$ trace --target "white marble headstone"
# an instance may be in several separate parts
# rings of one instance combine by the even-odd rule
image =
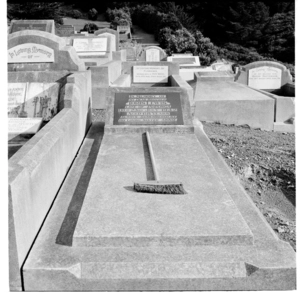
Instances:
[[[248,85],[251,87],[258,89],[280,89],[281,87],[281,82],[282,70],[278,68],[266,66],[262,66],[262,67],[253,68],[249,70],[248,77]]]
[[[154,48],[150,49],[147,49],[146,52],[146,61],[160,61],[160,54],[158,49],[153,49]]]
[[[105,38],[75,38],[73,41],[73,46],[78,54],[79,55],[84,55],[88,53],[90,55],[105,55],[105,54],[107,50],[107,43],[108,37],[103,37]]]

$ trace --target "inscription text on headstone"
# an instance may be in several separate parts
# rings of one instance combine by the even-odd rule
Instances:
[[[180,93],[167,93],[163,94],[155,93],[138,93],[134,94],[126,93],[115,93],[114,121],[114,125],[183,125],[183,121],[180,97]]]
[[[260,67],[254,68],[249,70],[248,81],[248,85],[251,87],[258,89],[280,89],[281,87],[281,79],[282,73],[281,69],[279,69],[274,67],[262,66],[264,67]]]

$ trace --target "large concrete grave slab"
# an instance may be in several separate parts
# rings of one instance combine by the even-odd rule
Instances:
[[[30,291],[86,291],[199,290],[294,290],[296,285],[295,253],[288,243],[279,240],[240,185],[222,158],[202,130],[196,125],[196,134],[177,135],[173,134],[151,134],[159,169],[163,178],[181,178],[188,194],[175,196],[171,195],[143,194],[132,192],[133,181],[147,179],[141,134],[124,135],[116,134],[103,136],[103,123],[94,123],[87,136],[71,169],[35,242],[23,268],[24,274],[24,289]]]
[[[104,136],[102,146],[97,158],[73,237],[73,246],[101,246],[120,247],[137,246],[141,247],[154,246],[172,246],[215,245],[253,245],[252,233],[219,179],[216,172],[203,151],[199,150],[196,139],[190,135],[155,134],[151,135],[152,144],[161,180],[180,180],[188,194],[182,195],[170,195],[138,193],[132,190],[133,182],[147,180],[144,155],[143,136],[139,134],[123,135],[115,134],[108,137]]]
[[[273,130],[275,100],[248,87],[234,82],[225,77],[225,80],[213,79],[202,80],[195,87],[195,117],[201,121],[216,122],[227,124],[244,125],[246,124],[253,128],[259,128],[270,131]]]
[[[179,64],[181,68],[188,67],[199,67],[200,65],[200,61],[198,56],[191,56],[179,55],[177,56],[173,56],[167,57],[167,61],[174,62],[172,63],[177,63]]]
[[[52,33],[50,34],[55,34],[55,25],[54,20],[12,20],[10,26],[9,30],[9,34],[25,30],[37,30]]]

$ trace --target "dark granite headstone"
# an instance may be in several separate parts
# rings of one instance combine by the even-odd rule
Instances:
[[[14,23],[16,24],[12,24],[12,31],[15,32],[25,30],[35,30],[46,31],[46,24],[20,24]]]
[[[115,93],[114,118],[114,125],[183,125],[183,121],[180,97],[180,93]]]
[[[61,37],[68,37],[74,34],[75,34],[75,30],[74,26],[70,25],[61,25],[60,27],[56,28],[56,34]]]

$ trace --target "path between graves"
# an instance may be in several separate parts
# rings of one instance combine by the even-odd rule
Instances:
[[[292,247],[296,250],[295,218],[295,138],[294,134],[263,131],[251,129],[247,127],[238,127],[231,125],[223,125],[215,123],[203,123],[204,129],[206,133],[219,152],[239,179],[244,188],[279,237],[280,238],[290,243]],[[105,111],[93,109],[93,121],[105,121]]]

